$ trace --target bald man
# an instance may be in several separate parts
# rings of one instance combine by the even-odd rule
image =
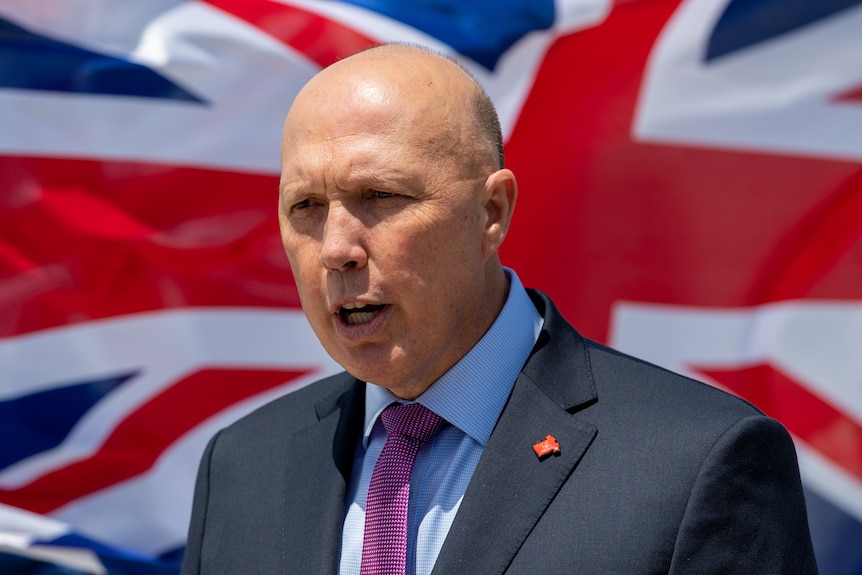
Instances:
[[[748,404],[715,389],[603,347],[580,336],[542,292],[524,289],[515,272],[502,266],[497,252],[509,228],[517,195],[515,175],[504,167],[502,137],[492,104],[477,83],[452,61],[420,48],[390,45],[364,51],[324,69],[299,92],[285,120],[278,211],[282,240],[308,320],[325,349],[346,371],[268,404],[215,436],[205,450],[198,478],[183,574],[296,573],[519,574],[816,573],[793,443],[784,429]],[[397,568],[374,566],[376,517],[401,514],[378,506],[376,481],[390,471],[388,414],[396,404],[416,405],[437,423],[412,454],[405,514],[398,536],[404,540]]]

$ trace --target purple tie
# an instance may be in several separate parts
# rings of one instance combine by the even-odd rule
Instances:
[[[387,438],[382,451],[374,467],[367,497],[362,557],[360,575],[404,575],[406,567],[408,503],[412,468],[418,450],[437,433],[444,421],[439,416],[421,405],[415,404],[393,405],[386,408],[380,416],[387,433]]]

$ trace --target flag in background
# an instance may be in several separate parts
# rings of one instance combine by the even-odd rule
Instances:
[[[501,113],[509,165],[520,179],[519,207],[502,255],[527,284],[547,290],[584,334],[736,393],[783,422],[796,439],[818,561],[824,575],[862,574],[862,57],[862,0],[444,0],[272,1],[0,0],[0,438],[0,572],[19,573],[41,563],[59,573],[176,573],[182,553],[198,456],[212,433],[257,406],[339,369],[322,351],[306,323],[278,237],[275,208],[281,123],[296,91],[323,65],[384,40],[418,42],[454,55],[484,84]]]

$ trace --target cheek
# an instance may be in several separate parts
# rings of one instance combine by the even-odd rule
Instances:
[[[444,204],[413,214],[411,218],[401,221],[390,230],[384,232],[393,247],[397,246],[405,251],[414,252],[419,251],[451,254],[466,248],[472,242],[479,242],[481,234],[481,223],[478,223],[474,213],[461,204]]]
[[[445,243],[434,232],[411,229],[401,229],[388,233],[377,242],[376,248],[373,252],[373,265],[389,279],[401,277],[409,283],[416,282],[422,277],[433,283],[435,279],[433,270],[438,267],[440,260],[445,260],[451,256]],[[406,280],[409,275],[412,279]]]
[[[293,274],[294,280],[298,287],[301,281],[303,275],[301,262],[296,250],[285,244],[284,248],[292,274]]]
[[[444,305],[452,296],[451,292],[463,289],[469,284],[473,275],[481,268],[482,246],[480,233],[476,232],[475,220],[469,217],[441,218],[422,226],[394,226],[376,235],[371,265],[393,285],[402,285],[411,293],[409,298],[420,297],[437,306]]]
[[[309,245],[284,242],[284,247],[294,280],[297,289],[302,300],[305,302],[307,297],[315,292],[315,285],[320,281],[319,277],[320,275],[319,271],[320,265],[319,258],[313,248]]]

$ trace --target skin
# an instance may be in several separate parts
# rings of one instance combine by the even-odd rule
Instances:
[[[499,167],[499,157],[479,128],[469,103],[478,85],[450,60],[414,47],[383,46],[354,55],[323,70],[302,89],[286,118],[282,143],[279,218],[282,240],[308,320],[327,352],[353,376],[387,388],[403,399],[415,399],[468,352],[490,327],[505,303],[509,287],[497,253],[509,227],[518,190],[513,172]],[[345,308],[357,303],[369,305],[349,323]]]

